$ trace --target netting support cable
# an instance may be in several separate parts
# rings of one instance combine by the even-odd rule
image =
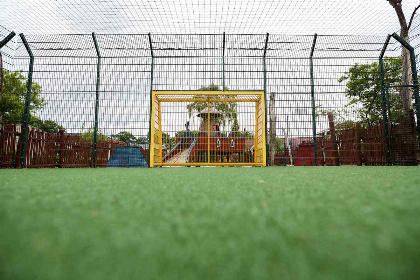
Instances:
[[[25,103],[22,127],[22,141],[20,163],[20,167],[23,168],[25,167],[28,135],[28,129],[30,117],[30,107],[31,99],[32,85],[32,81],[34,61],[34,56],[30,47],[23,33],[19,35],[25,48],[26,49],[30,59],[29,63],[29,67],[27,83],[27,88],[25,100]]]
[[[95,33],[93,31],[92,36],[93,40],[95,47],[95,48],[97,55],[97,71],[96,86],[95,107],[95,118],[94,129],[93,150],[93,167],[97,168],[97,149],[98,135],[98,131],[99,99],[100,81],[100,77],[101,57],[100,50]]]
[[[315,166],[319,165],[318,164],[317,142],[316,135],[316,124],[315,97],[314,78],[313,61],[313,57],[316,45],[317,37],[318,36],[315,32],[314,36],[310,56],[310,74],[311,92],[312,112],[312,126],[313,134],[314,150]]]
[[[153,140],[151,136],[152,134],[152,129],[154,129],[154,124],[152,124],[152,112],[153,114],[152,106],[154,106],[154,104],[152,104],[153,86],[154,66],[154,55],[152,42],[151,33],[148,33],[149,44],[151,55],[151,61],[150,80],[150,104],[149,108],[150,112],[149,120],[149,135],[148,133],[149,139],[149,151],[148,155],[149,161],[149,166],[152,167],[151,163],[152,161],[151,156],[152,150],[151,152],[152,142]]]
[[[222,91],[225,91],[225,41],[226,43],[225,38],[225,32],[223,32],[223,44],[222,61]]]
[[[268,151],[269,151],[268,141],[267,136],[268,135],[267,131],[267,97],[266,99],[267,91],[267,73],[266,56],[268,44],[269,37],[269,33],[267,33],[266,36],[264,49],[263,58],[263,72],[264,70],[263,80],[264,84],[263,82],[264,90],[263,88],[264,94],[265,114],[265,135],[266,135],[265,139],[266,151]],[[268,153],[266,152],[266,164],[268,161]]]
[[[13,39],[16,34],[14,33],[16,32],[12,32],[8,34],[4,39],[0,41],[0,49],[6,45],[9,41]]]

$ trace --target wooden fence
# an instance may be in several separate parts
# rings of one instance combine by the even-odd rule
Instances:
[[[29,168],[35,168],[58,167],[64,168],[73,167],[93,167],[92,152],[93,142],[84,139],[79,135],[75,135],[65,134],[63,130],[58,133],[50,133],[34,128],[29,128],[25,160],[25,166]],[[11,123],[3,123],[0,128],[0,168],[20,168],[21,146],[21,126]],[[98,141],[97,148],[97,167],[105,167],[111,155],[117,146],[126,146],[129,144],[116,140],[109,139],[105,141]],[[143,150],[144,155],[148,152]]]
[[[344,128],[336,129],[332,113],[328,113],[329,125],[329,130],[321,137],[317,137],[318,165],[334,166],[341,165],[367,165],[371,166],[380,165],[386,165],[386,155],[385,134],[383,125],[363,125],[358,124],[348,125]],[[391,163],[395,165],[417,165],[418,152],[416,130],[416,125],[413,111],[411,111],[410,119],[402,119],[390,126],[388,140],[391,157]],[[304,166],[315,165],[314,148],[313,142],[306,141],[300,144],[292,150],[293,160],[293,164],[297,166]],[[276,155],[275,165],[279,165],[290,164],[289,153],[283,155],[279,154]]]
[[[18,162],[17,157],[21,158],[20,157],[20,149],[18,155],[18,148],[19,144],[20,132],[15,124],[8,123],[4,123],[0,129],[0,162],[1,168],[8,168],[16,166],[16,162]]]

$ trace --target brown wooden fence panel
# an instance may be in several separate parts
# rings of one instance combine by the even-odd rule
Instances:
[[[0,164],[1,168],[10,168],[15,167],[17,162],[20,160],[16,158],[17,156],[17,149],[18,139],[20,134],[17,130],[16,124],[6,122],[1,126],[0,133]]]
[[[65,134],[63,130],[58,133],[50,133],[34,128],[28,127],[28,138],[25,162],[25,166],[29,168],[58,167],[91,167],[93,163],[92,154],[93,143],[84,139],[79,135],[73,135]],[[20,169],[21,139],[17,124],[5,123],[0,126],[0,168],[9,168],[16,167]],[[126,146],[130,144],[111,139],[98,142],[97,163],[97,167],[105,167],[107,162],[117,146]],[[148,152],[143,150],[143,155]]]
[[[385,143],[384,136],[384,130],[383,125],[374,125],[372,126],[366,126],[363,130],[363,153],[364,161],[365,165],[375,166],[376,165],[386,165]]]
[[[98,141],[97,146],[97,166],[100,167],[104,167],[108,161],[110,156],[111,144],[111,142],[109,141]]]
[[[366,126],[362,128],[358,125],[341,131],[336,135],[332,113],[329,114],[330,128],[327,138],[317,138],[318,154],[318,165],[336,165],[340,163],[344,165],[362,165],[362,158],[365,165],[385,165],[386,163],[383,125]],[[92,167],[92,142],[85,140],[79,135],[69,135],[60,130],[60,134],[46,132],[33,128],[28,129],[28,142],[25,162],[27,167],[31,168],[50,167]],[[392,142],[390,138],[393,150],[393,164],[417,164],[416,125],[413,112],[409,120],[401,120],[392,127]],[[19,126],[12,123],[4,123],[0,128],[0,168],[20,167],[21,141]],[[114,140],[98,141],[97,167],[104,167],[117,146],[126,146],[130,144]],[[303,143],[295,150],[294,165],[314,165],[314,148],[312,143]],[[276,155],[276,165],[283,165],[285,155]],[[144,157],[148,160],[148,150],[140,149]],[[286,155],[287,164],[290,164],[288,155]]]
[[[360,135],[361,133],[361,128],[359,123],[354,127],[348,128],[342,131],[339,136],[340,150],[340,163],[343,165],[362,165],[361,139]]]
[[[31,168],[54,167],[58,165],[57,158],[58,160],[58,150],[59,146],[57,140],[57,133],[50,133],[37,129],[29,128],[28,132],[28,141],[26,159],[26,167]]]
[[[79,136],[68,135],[64,134],[65,135],[61,135],[60,157],[62,157],[62,162],[61,167],[90,167],[92,163],[92,142],[85,140]]]

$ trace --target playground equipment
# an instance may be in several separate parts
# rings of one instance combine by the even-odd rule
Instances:
[[[182,91],[153,91],[152,96],[150,159],[150,166],[266,166],[266,144],[265,103],[263,91]],[[162,109],[166,106],[170,106],[172,114],[174,109],[181,111],[184,106],[179,104],[190,104],[199,103],[204,108],[195,115],[201,121],[196,132],[191,131],[187,122],[185,131],[175,136],[175,145],[167,152],[163,153],[163,133],[167,133],[162,127],[171,128],[167,124],[161,125],[168,122],[167,117]],[[230,119],[225,117],[216,107],[225,108],[229,102],[239,104],[231,115],[236,115],[249,130],[245,131],[233,130],[231,125],[230,131],[221,131],[222,122]]]
[[[146,160],[141,152],[139,147],[125,146],[117,146],[106,165],[106,167],[147,167],[148,165]]]

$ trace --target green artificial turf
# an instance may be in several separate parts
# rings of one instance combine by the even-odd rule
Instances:
[[[92,169],[0,170],[0,279],[189,279],[414,279],[420,274],[420,167],[353,167],[227,168]]]

